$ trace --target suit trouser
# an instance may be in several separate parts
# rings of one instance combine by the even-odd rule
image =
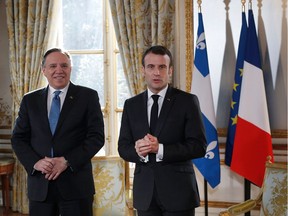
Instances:
[[[138,216],[195,216],[195,209],[190,210],[186,211],[172,212],[168,212],[166,211],[162,212],[162,211],[158,209],[153,209],[155,210],[151,209],[153,210],[141,211],[138,210],[137,212]]]
[[[153,197],[152,198],[151,203],[149,207],[146,211],[137,210],[137,212],[138,216],[194,216],[195,214],[195,209],[193,208],[188,210],[182,211],[167,211],[162,204],[160,200],[157,192],[156,185],[154,185]]]
[[[53,181],[49,182],[49,187],[47,196],[46,200],[42,202],[29,200],[29,215],[32,216],[59,216],[61,213],[61,216],[92,216],[93,214],[92,206],[93,202],[93,196],[84,199],[66,200],[62,197],[58,189],[57,184]]]

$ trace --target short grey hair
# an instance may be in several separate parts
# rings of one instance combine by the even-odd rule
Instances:
[[[50,48],[52,49],[48,49],[45,53],[42,60],[41,65],[42,69],[45,65],[47,56],[52,53],[57,52],[62,53],[67,56],[70,61],[72,67],[72,60],[71,56],[68,51],[65,50],[60,48]]]

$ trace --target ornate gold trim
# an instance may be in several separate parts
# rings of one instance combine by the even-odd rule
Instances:
[[[193,51],[194,44],[193,39],[193,1],[189,0],[185,0],[185,26],[186,42],[185,40],[186,48],[186,57],[185,61],[186,73],[186,91],[189,92],[190,92],[192,80],[192,76],[193,60],[194,56]]]
[[[11,126],[7,125],[9,126],[0,126],[0,129],[11,129]]]
[[[217,131],[219,137],[226,137],[227,135],[227,128],[218,128]]]
[[[11,134],[0,134],[0,139],[6,140],[10,140],[11,138]]]
[[[278,130],[272,130],[271,132],[272,138],[288,138],[288,130],[280,129],[276,129]]]
[[[119,161],[119,160],[124,162],[124,160],[120,157],[116,155],[113,155],[109,156],[96,156],[92,158],[92,161],[97,161],[110,160],[110,161],[112,160]]]
[[[11,105],[7,104],[7,102],[2,98],[0,98],[0,129],[10,129],[12,124],[11,109]]]
[[[273,150],[282,151],[288,151],[288,149],[287,142],[285,143],[280,144],[276,143],[272,143],[273,149]],[[225,149],[226,145],[226,143],[224,142],[220,142],[219,144],[219,148],[221,149]],[[224,155],[224,152],[223,153]]]
[[[286,163],[282,163],[276,162],[278,163],[272,163],[269,161],[270,162],[266,162],[266,167],[278,169],[283,169],[287,170],[288,166],[288,164]]]
[[[271,134],[272,138],[288,138],[288,130],[282,129],[274,129],[276,130],[271,130]],[[220,137],[226,137],[227,135],[227,128],[218,128],[217,130],[219,138]]]
[[[214,208],[227,208],[231,206],[240,203],[238,202],[233,202],[217,201],[208,201],[208,206]],[[200,201],[200,206],[204,207],[205,206],[205,202],[204,201]],[[260,204],[256,204],[258,205],[253,209],[256,210],[260,210]]]

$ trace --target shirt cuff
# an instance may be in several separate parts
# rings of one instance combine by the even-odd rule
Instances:
[[[140,161],[146,163],[149,161],[148,154],[146,157],[140,156]]]
[[[164,148],[163,144],[159,143],[159,147],[158,152],[156,155],[156,162],[161,162],[163,159]]]

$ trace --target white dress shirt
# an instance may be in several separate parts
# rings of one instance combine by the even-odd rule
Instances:
[[[154,102],[152,96],[154,93],[148,89],[147,109],[147,112],[149,124],[150,124],[151,109]],[[163,102],[168,88],[168,84],[164,89],[160,91],[157,95],[159,95],[158,102],[158,108],[159,106],[158,113],[158,118],[163,104]],[[159,162],[163,160],[164,147],[163,144],[159,143],[158,153],[156,155],[156,162]],[[148,162],[149,160],[148,154],[144,159],[144,162]]]
[[[63,106],[66,95],[68,90],[69,84],[64,88],[62,89],[55,89],[49,85],[48,92],[47,100],[47,104],[48,118],[49,116],[49,115],[51,107],[52,101],[54,96],[54,92],[57,91],[61,91],[60,95],[59,93],[60,101],[60,112]]]

